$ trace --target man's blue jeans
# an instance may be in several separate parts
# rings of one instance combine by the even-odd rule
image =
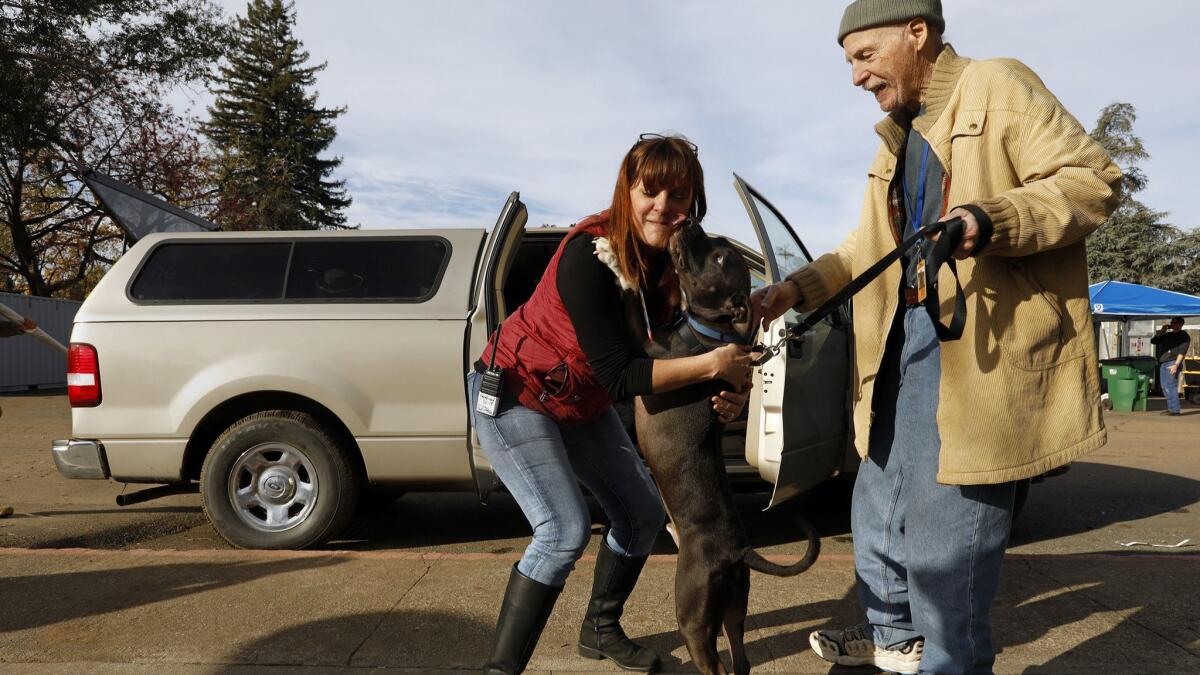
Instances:
[[[936,482],[940,441],[936,419],[941,371],[939,343],[925,308],[901,309],[893,325],[874,394],[875,406],[868,458],[861,464],[853,492],[852,521],[859,598],[877,644],[892,647],[918,636],[926,639],[920,671],[942,673],[988,673],[994,662],[990,610],[999,582],[1001,561],[1009,536],[1016,484],[958,486]],[[982,425],[989,411],[980,411]]]
[[[472,422],[488,459],[533,528],[533,538],[517,567],[524,576],[550,586],[562,586],[587,544],[591,534],[591,517],[578,483],[582,483],[598,500],[610,523],[607,544],[618,556],[635,557],[648,555],[665,521],[665,511],[656,485],[614,410],[610,407],[600,419],[582,427],[563,429],[547,416],[522,406],[511,393],[505,391],[495,418],[474,412],[482,376],[472,372],[468,377]]]
[[[1181,413],[1181,407],[1178,389],[1178,375],[1170,373],[1170,367],[1175,362],[1173,360],[1160,364],[1159,379],[1160,385],[1167,402],[1167,408],[1169,412],[1176,413]]]

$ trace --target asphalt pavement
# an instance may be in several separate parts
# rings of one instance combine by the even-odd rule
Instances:
[[[59,477],[48,454],[52,439],[69,437],[69,408],[61,394],[0,395],[0,502],[14,505],[14,516],[0,520],[0,673],[71,673],[448,672],[477,671],[485,658],[508,571],[528,540],[528,528],[511,499],[501,493],[484,507],[470,494],[409,494],[394,502],[374,501],[344,538],[321,550],[304,552],[241,551],[228,547],[205,522],[197,494],[176,496],[123,508],[114,504],[115,495],[138,488],[105,481],[69,481]],[[1035,486],[1013,536],[994,613],[999,673],[1200,673],[1200,516],[1200,409],[1187,408],[1181,417],[1107,413],[1110,442],[1064,474]],[[814,629],[856,623],[848,482],[832,482],[793,502],[762,513],[766,495],[742,494],[739,504],[752,540],[766,556],[787,563],[803,554],[792,519],[803,512],[823,533],[823,556],[809,572],[788,580],[753,574],[746,644],[756,673],[871,673],[872,669],[831,668],[809,650],[806,635]],[[673,618],[673,544],[663,535],[629,604],[624,622],[627,632],[668,655],[666,671],[692,671]],[[572,575],[531,662],[530,672],[619,672],[616,667],[578,657],[574,648],[594,565],[599,526],[590,550]]]

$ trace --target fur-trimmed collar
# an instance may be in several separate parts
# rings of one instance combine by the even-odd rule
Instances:
[[[610,241],[605,237],[598,236],[594,238],[594,253],[600,261],[606,265],[615,275],[617,283],[622,290],[636,293],[640,290],[637,285],[631,282],[621,273],[615,252]]]

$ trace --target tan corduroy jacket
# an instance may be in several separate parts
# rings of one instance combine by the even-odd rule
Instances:
[[[894,113],[875,127],[883,141],[869,172],[860,225],[838,249],[791,275],[806,298],[798,310],[809,311],[897,245],[899,231],[889,215],[888,192],[910,124],[927,140],[948,174],[947,205],[977,204],[993,220],[994,235],[979,255],[957,263],[967,302],[968,318],[961,340],[941,343],[941,377],[937,418],[941,441],[938,481],[947,484],[986,484],[1031,477],[1071,461],[1107,442],[1099,404],[1098,371],[1088,297],[1084,239],[1116,208],[1121,172],[1027,66],[1013,60],[976,61],[960,57],[947,45],[937,60],[925,101],[926,113],[911,123],[911,115]],[[891,321],[897,309],[902,267],[897,262],[853,299],[856,358],[854,425],[858,453],[865,458],[872,416],[872,395]],[[943,323],[948,323],[953,307],[954,280],[947,266],[939,274]]]

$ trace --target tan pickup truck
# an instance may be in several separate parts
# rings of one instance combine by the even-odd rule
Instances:
[[[255,548],[302,548],[334,538],[350,519],[365,490],[476,490],[482,499],[499,486],[470,430],[464,376],[496,323],[529,296],[566,229],[526,227],[527,209],[513,192],[493,228],[346,232],[207,232],[148,235],[127,252],[104,277],[78,311],[71,339],[68,380],[74,438],[54,442],[53,457],[66,477],[167,484],[152,494],[199,489],[211,523],[232,545]],[[849,435],[850,324],[841,311],[759,370],[747,416],[727,430],[727,465],[733,479],[774,484],[773,504],[858,465]],[[734,179],[762,248],[745,250],[758,283],[778,280],[811,258],[781,214],[738,177]],[[795,315],[789,313],[765,334],[769,344]]]

